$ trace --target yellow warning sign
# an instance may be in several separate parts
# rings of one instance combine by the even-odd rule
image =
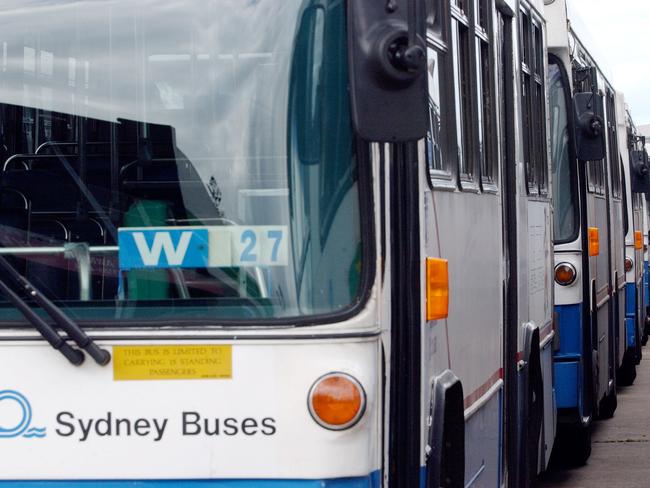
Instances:
[[[168,380],[191,379],[232,379],[232,345],[142,345],[140,346],[113,346],[113,362],[114,380]]]

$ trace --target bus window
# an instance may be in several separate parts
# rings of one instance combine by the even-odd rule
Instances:
[[[472,89],[472,82],[473,78],[472,71],[472,62],[469,18],[460,15],[454,21],[454,31],[457,43],[457,60],[458,70],[456,80],[457,95],[456,100],[456,111],[459,122],[460,159],[459,164],[459,174],[461,182],[470,182],[474,179],[475,169],[475,147],[473,135],[474,131],[472,125],[474,120],[472,102],[473,98]]]
[[[457,133],[459,162],[459,180],[461,189],[473,191],[483,190],[496,191],[496,160],[498,156],[495,140],[496,115],[494,95],[495,87],[493,76],[493,61],[491,53],[492,40],[491,25],[487,14],[488,4],[483,0],[466,0],[460,9],[452,8],[452,38],[456,57],[454,70],[456,129]]]
[[[546,148],[546,119],[544,97],[544,41],[541,24],[535,17],[533,13],[523,7],[520,13],[521,49],[522,56],[521,61],[522,107],[523,133],[525,166],[529,193],[535,195],[547,193],[548,177],[548,164]]]
[[[606,99],[607,132],[608,142],[608,156],[612,174],[612,196],[617,199],[621,199],[621,173],[618,160],[619,156],[617,128],[617,123],[615,113],[615,97],[612,91],[608,89]]]
[[[443,56],[434,49],[428,48],[427,52],[428,62],[429,113],[430,125],[426,140],[427,150],[427,157],[430,175],[434,179],[439,178],[446,179],[450,178],[449,165],[448,160],[443,154],[443,138],[442,134],[445,129],[441,123],[442,106],[443,100],[441,96],[441,91],[443,87],[440,82],[441,74],[440,64]]]
[[[449,104],[450,96],[449,90],[454,84],[449,80],[448,65],[449,58],[447,54],[449,49],[447,28],[449,16],[449,11],[446,1],[435,0],[428,2],[428,30],[427,39],[429,44],[427,50],[429,106],[429,128],[426,139],[427,163],[428,161],[430,181],[434,185],[441,185],[447,187],[452,187],[452,167],[451,160],[453,152],[448,150],[448,135],[454,131],[448,124],[442,124],[442,119],[453,120],[453,103]]]

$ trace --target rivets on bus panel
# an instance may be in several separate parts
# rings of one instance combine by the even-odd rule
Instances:
[[[599,255],[599,229],[596,227],[588,227],[588,251],[590,257],[597,256]]]
[[[634,234],[634,240],[635,250],[639,250],[643,249],[643,235],[641,231],[635,231]]]
[[[449,297],[448,261],[444,259],[434,258],[427,258],[426,263],[426,290],[427,296],[426,307],[426,317],[427,321],[443,319],[448,317]]]
[[[361,383],[349,374],[337,372],[332,372],[321,377],[314,383],[309,392],[308,401],[309,412],[316,423],[329,430],[344,430],[352,427],[360,420],[364,413],[366,405],[366,395]]]
[[[634,262],[632,258],[628,257],[625,258],[624,266],[625,272],[629,272],[632,271],[634,264]]]
[[[577,275],[577,271],[573,265],[569,263],[564,262],[559,264],[555,267],[555,280],[559,285],[564,286],[568,286],[574,283],[576,279]]]

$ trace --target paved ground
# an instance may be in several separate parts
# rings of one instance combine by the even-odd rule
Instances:
[[[553,468],[540,480],[539,488],[561,487],[570,488],[650,488],[650,346],[644,349],[644,359],[637,368],[637,377],[634,386],[618,389],[618,407],[612,419],[596,422],[592,438],[592,453],[587,465],[575,469]]]

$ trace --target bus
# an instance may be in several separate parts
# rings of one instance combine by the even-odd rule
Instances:
[[[648,185],[644,173],[647,173],[647,162],[644,148],[645,140],[638,132],[629,111],[625,108],[625,128],[623,141],[626,145],[626,150],[623,156],[628,168],[626,175],[632,193],[628,205],[628,224],[626,230],[626,274],[627,284],[626,313],[627,326],[630,344],[634,346],[629,352],[630,357],[634,359],[635,365],[640,362],[642,354],[642,347],[648,339],[645,329],[645,294],[643,285],[644,275],[644,239],[646,222],[644,202]],[[633,377],[624,383],[629,385]],[[621,106],[625,107],[622,99]]]
[[[340,0],[178,1],[131,0],[27,2],[15,0],[1,6],[0,152],[2,161],[0,185],[1,256],[0,399],[1,486],[216,486],[331,486],[380,486],[385,448],[399,436],[413,437],[407,426],[388,422],[388,406],[400,400],[384,382],[384,375],[399,377],[399,358],[382,346],[394,332],[412,329],[420,312],[390,298],[394,292],[420,291],[419,261],[410,256],[402,268],[391,264],[389,241],[401,252],[403,245],[384,220],[399,210],[382,211],[378,155],[385,150],[361,140],[353,127],[348,86],[346,3]],[[423,120],[427,97],[421,97]]]
[[[628,217],[627,203],[632,194],[625,178],[627,168],[620,155],[627,147],[619,143],[623,119],[620,113],[621,101],[576,31],[567,2],[560,0],[546,6],[549,29],[549,109],[551,113],[555,226],[555,307],[559,330],[559,344],[554,356],[558,420],[558,446],[566,457],[579,464],[584,463],[591,453],[591,424],[594,419],[612,417],[617,405],[616,386],[617,372],[635,369],[636,355],[627,352],[637,351],[634,340],[628,333],[625,259],[624,224]]]
[[[554,345],[552,267],[552,218],[548,129],[546,103],[546,29],[543,2],[493,2],[478,0],[465,2],[432,1],[433,10],[428,12],[427,40],[431,130],[426,138],[427,176],[422,180],[426,255],[446,260],[449,267],[449,310],[445,319],[426,323],[423,342],[425,363],[432,365],[425,372],[425,400],[430,399],[432,412],[438,411],[437,377],[451,373],[463,387],[463,410],[457,414],[465,423],[464,482],[449,486],[528,486],[532,479],[547,467],[555,437],[556,411],[553,391],[552,350]]]
[[[551,158],[547,106],[546,8],[542,0],[380,1],[307,0],[205,1],[104,0],[93,2],[8,0],[1,8],[0,147],[0,294],[0,442],[4,445],[0,487],[119,486],[302,487],[525,486],[548,465],[556,426],[553,353],[558,337],[554,326]]]

